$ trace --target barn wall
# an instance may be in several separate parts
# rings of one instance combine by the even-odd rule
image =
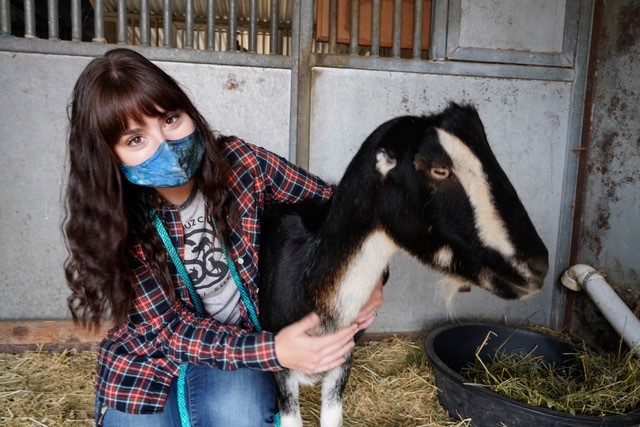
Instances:
[[[446,319],[450,311],[460,318],[489,318],[556,326],[565,305],[557,279],[567,263],[577,158],[571,150],[578,143],[592,1],[530,2],[518,0],[512,8],[510,0],[483,2],[454,0],[434,2],[432,57],[437,60],[407,60],[326,54],[314,57],[309,70],[277,65],[272,68],[255,67],[247,60],[241,66],[192,63],[173,57],[170,62],[160,58],[167,50],[146,48],[158,63],[183,84],[214,127],[297,160],[293,153],[308,152],[308,169],[331,181],[338,181],[348,160],[363,140],[380,123],[396,115],[430,113],[445,106],[448,101],[473,102],[478,108],[497,157],[518,191],[550,252],[551,270],[542,292],[523,302],[504,302],[477,288],[458,296],[448,308],[436,290],[438,277],[402,254],[392,261],[392,277],[385,293],[386,302],[371,332],[416,331]],[[68,294],[62,268],[65,253],[60,232],[66,129],[66,107],[74,82],[91,57],[75,44],[75,55],[60,54],[61,45],[50,43],[46,54],[3,47],[4,39],[0,39],[0,85],[3,89],[0,122],[6,136],[1,141],[0,173],[5,183],[0,191],[0,319],[67,319],[66,298]],[[295,85],[306,72],[310,78],[309,111],[299,99],[304,99],[305,84]],[[310,126],[306,141],[294,129]],[[537,21],[523,19],[534,12],[541,15]],[[483,33],[482,43],[473,35]],[[526,29],[527,37],[515,37]]]

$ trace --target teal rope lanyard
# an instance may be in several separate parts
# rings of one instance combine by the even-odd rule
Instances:
[[[197,313],[202,316],[205,314],[201,301],[193,285],[189,275],[162,222],[157,213],[153,212],[151,214],[154,225],[170,257],[180,276],[188,290],[189,296],[196,309]],[[262,328],[259,322],[255,308],[232,260],[229,256],[225,245],[213,216],[210,217],[215,230],[216,235],[218,235],[222,251],[225,257],[235,284],[239,291],[255,329],[258,333],[262,332]],[[178,406],[182,427],[191,427],[189,414],[187,409],[186,388],[186,378],[188,367],[188,363],[184,363],[179,366],[178,389]],[[274,419],[276,427],[280,427],[280,414],[277,412]]]
[[[151,214],[154,225],[172,261],[184,283],[188,291],[189,296],[196,309],[197,313],[202,316],[204,312],[201,301],[193,285],[186,269],[161,220],[154,211]],[[186,377],[189,365],[184,363],[179,366],[179,373],[177,387],[177,392],[178,408],[182,427],[191,427],[190,419],[187,407],[186,390]]]

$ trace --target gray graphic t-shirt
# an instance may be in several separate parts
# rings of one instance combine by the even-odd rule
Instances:
[[[186,202],[178,208],[180,213],[185,235],[185,242],[184,263],[193,284],[202,301],[204,308],[214,319],[223,324],[236,324],[240,322],[239,292],[233,280],[219,241],[215,236],[211,224],[205,220],[205,202],[201,192],[197,191],[192,200]]]

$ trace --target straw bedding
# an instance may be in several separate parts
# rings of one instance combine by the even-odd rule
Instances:
[[[431,370],[423,356],[422,343],[406,339],[391,338],[383,341],[372,342],[356,348],[350,380],[346,388],[344,406],[345,426],[467,426],[469,422],[452,420],[440,406],[437,397],[437,392]],[[92,426],[92,412],[94,396],[93,380],[95,375],[95,353],[91,351],[54,353],[43,351],[31,351],[20,354],[0,354],[0,426]],[[320,391],[319,386],[311,388],[303,388],[301,398],[302,411],[305,425],[314,426],[319,424]]]
[[[504,396],[523,403],[576,415],[603,417],[625,414],[640,408],[640,358],[635,357],[633,351],[614,353],[600,352],[588,347],[586,343],[576,344],[575,352],[567,355],[568,359],[565,365],[557,366],[532,353],[524,354],[507,354],[500,351],[485,360],[479,356],[480,351],[495,334],[489,333],[477,351],[474,365],[464,368],[461,374],[468,379],[470,384],[487,388]]]

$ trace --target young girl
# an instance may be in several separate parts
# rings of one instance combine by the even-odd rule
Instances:
[[[324,202],[331,196],[331,186],[268,151],[235,138],[216,135],[177,83],[166,73],[139,54],[127,49],[116,49],[92,61],[81,74],[74,88],[70,112],[69,165],[65,230],[70,255],[65,265],[66,277],[73,294],[67,299],[75,322],[98,325],[103,318],[111,316],[115,325],[99,345],[95,420],[99,425],[164,426],[180,425],[179,395],[184,397],[191,425],[214,426],[245,426],[272,425],[275,412],[275,388],[272,372],[286,367],[310,373],[328,371],[345,361],[343,355],[354,346],[353,334],[371,324],[382,301],[381,282],[359,314],[356,324],[330,335],[315,337],[306,334],[320,322],[314,312],[276,334],[257,331],[250,312],[257,310],[260,216],[265,202],[293,203],[309,197]],[[182,365],[190,367],[183,374],[184,385],[178,386]],[[175,248],[180,260],[172,259],[169,251]],[[247,299],[243,299],[239,286],[244,289]],[[190,282],[197,295],[190,295]]]

